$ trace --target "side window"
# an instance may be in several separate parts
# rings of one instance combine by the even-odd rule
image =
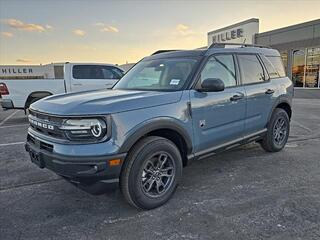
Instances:
[[[242,80],[243,84],[247,84],[263,82],[265,78],[263,68],[260,63],[256,55],[250,55],[240,54],[238,55],[239,63],[242,75]]]
[[[101,66],[101,69],[103,74],[103,78],[106,79],[119,79],[121,78],[119,74],[118,73],[114,71],[113,67],[105,66]]]
[[[116,75],[119,80],[124,74],[124,71],[116,67],[110,67],[111,71],[113,71]]]
[[[266,58],[270,61],[276,70],[280,77],[285,77],[286,75],[283,64],[282,60],[280,56],[267,56]]]
[[[120,79],[123,75],[123,74],[120,69],[111,66],[95,65],[75,65],[73,68],[73,78],[78,79]]]
[[[228,54],[229,55],[217,55],[210,57],[203,70],[202,70],[200,78],[201,82],[206,79],[209,78],[216,78],[221,79],[224,83],[226,88],[227,87],[234,86],[236,85],[236,81],[235,66],[233,56]]]
[[[98,65],[77,65],[73,66],[73,78],[78,79],[104,79],[104,76],[101,67]]]

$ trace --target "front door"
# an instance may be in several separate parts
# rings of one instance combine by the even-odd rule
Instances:
[[[199,84],[204,80],[208,78],[217,78],[223,81],[225,85],[225,90],[220,92],[201,92],[194,90],[190,90],[190,97],[191,103],[193,124],[194,128],[195,150],[197,152],[206,152],[218,146],[243,137],[246,102],[246,98],[244,88],[239,85],[238,76],[239,75],[236,70],[235,59],[232,54],[218,54],[210,57],[200,74]]]

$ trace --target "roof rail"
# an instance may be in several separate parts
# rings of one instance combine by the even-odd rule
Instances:
[[[230,46],[234,46],[247,47],[251,47],[266,48],[270,48],[269,46],[257,45],[253,44],[239,43],[212,43],[209,47],[208,49],[215,48],[224,48],[229,45]]]
[[[175,51],[180,51],[178,50],[159,50],[155,52],[150,55],[154,55],[162,53],[170,52]]]

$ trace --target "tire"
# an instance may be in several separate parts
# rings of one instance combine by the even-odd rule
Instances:
[[[180,152],[174,143],[167,139],[155,136],[151,136],[143,139],[133,146],[129,153],[123,166],[120,178],[120,188],[127,202],[138,209],[147,210],[159,207],[168,201],[173,194],[178,184],[182,174],[182,160]]]
[[[267,132],[261,142],[261,145],[264,150],[268,152],[277,152],[283,149],[287,142],[289,136],[290,126],[290,122],[289,117],[286,111],[282,109],[278,108],[276,108],[273,113],[269,123]]]

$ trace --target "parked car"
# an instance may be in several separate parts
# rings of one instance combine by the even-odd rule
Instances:
[[[63,64],[51,64],[40,66],[1,66],[0,87],[0,94],[2,95],[1,106],[5,109],[28,109],[30,104],[42,98],[55,94],[85,91],[90,90],[111,88],[123,75],[123,70],[117,66],[109,64],[65,63]]]
[[[161,52],[145,58],[134,66],[111,90],[106,90],[51,96],[32,104],[30,108],[28,136],[25,147],[30,154],[31,160],[41,168],[47,168],[88,192],[95,193],[119,185],[126,200],[132,205],[140,209],[150,209],[160,206],[169,200],[181,179],[182,171],[192,160],[200,159],[230,148],[254,141],[259,142],[267,152],[277,152],[284,148],[289,135],[293,89],[292,81],[285,76],[279,52],[269,48],[243,45],[224,48],[225,45],[215,44],[204,50],[175,51]]]

